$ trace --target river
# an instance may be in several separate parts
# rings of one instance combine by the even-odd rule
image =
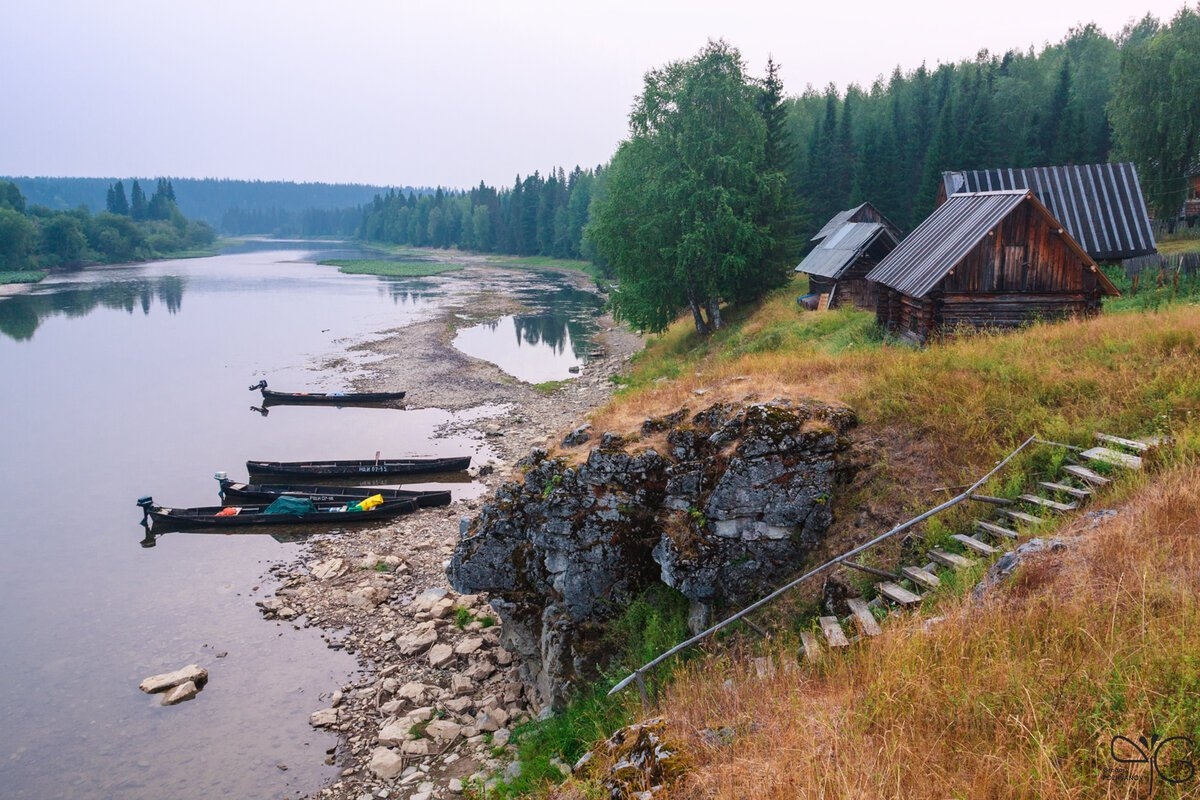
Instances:
[[[215,470],[243,477],[246,459],[358,458],[409,454],[490,456],[480,442],[438,431],[455,418],[447,411],[278,407],[265,416],[250,410],[258,397],[246,388],[264,377],[278,390],[340,391],[370,371],[371,355],[346,346],[436,314],[446,301],[472,291],[471,283],[449,272],[427,280],[347,276],[315,263],[313,243],[270,244],[208,258],[95,270],[49,279],[29,293],[0,300],[0,477],[8,502],[0,536],[0,697],[6,716],[0,731],[0,784],[5,798],[130,798],[293,797],[310,793],[337,773],[323,762],[337,739],[308,725],[309,713],[327,705],[329,692],[355,675],[354,658],[329,648],[314,629],[262,621],[254,600],[271,595],[270,566],[294,559],[301,544],[275,541],[271,536],[167,534],[145,549],[136,498],[147,494],[169,506],[217,504]],[[461,331],[463,352],[490,360],[525,381],[562,380],[583,358],[587,332],[580,324],[581,297],[561,298],[552,277],[531,275],[519,301],[552,310],[565,303],[573,312],[516,314]],[[137,690],[141,678],[196,662],[209,669],[211,680],[195,700],[171,708]],[[459,498],[480,491],[477,483],[447,485]],[[419,393],[418,374],[407,390]]]

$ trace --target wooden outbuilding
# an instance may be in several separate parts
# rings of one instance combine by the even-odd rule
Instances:
[[[902,232],[869,202],[865,202],[855,207],[839,212],[832,217],[812,238],[811,242],[818,242],[827,237],[843,225],[847,223],[877,223],[883,225],[898,242],[902,237]]]
[[[953,194],[876,267],[865,278],[879,284],[877,318],[881,327],[921,344],[939,332],[962,326],[1008,328],[1035,321],[1098,313],[1103,295],[1118,296],[1119,292],[1097,267],[1095,262],[1030,190],[1014,190]]]
[[[939,205],[956,193],[1020,190],[1031,191],[1093,260],[1101,262],[1116,261],[1156,253],[1156,244],[1136,169],[1132,162],[945,172],[937,199]]]
[[[810,292],[828,296],[828,307],[850,304],[862,309],[874,311],[876,307],[877,285],[866,280],[866,276],[889,253],[899,244],[898,238],[881,222],[846,222],[818,242],[814,248],[795,269],[809,276]]]

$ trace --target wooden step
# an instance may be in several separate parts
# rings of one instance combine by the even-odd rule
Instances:
[[[1027,513],[1008,509],[1004,509],[1001,513],[1013,520],[1033,525],[1039,525],[1044,523],[1044,519]]]
[[[1109,483],[1110,479],[1099,474],[1085,467],[1076,465],[1065,465],[1061,468],[1069,474],[1086,482],[1096,486],[1103,486]]]
[[[907,590],[895,583],[885,581],[878,584],[877,587],[881,594],[892,601],[902,605],[910,605],[920,603],[921,597],[914,593]]]
[[[905,577],[917,584],[919,584],[931,589],[937,589],[940,585],[940,579],[934,574],[926,569],[912,566],[903,566],[900,571]]]
[[[936,562],[944,566],[955,569],[967,567],[971,566],[974,562],[960,555],[935,548],[931,548],[928,553],[930,558]]]
[[[879,636],[882,631],[866,602],[860,598],[851,598],[846,601],[862,634],[869,636]]]
[[[802,653],[809,662],[816,662],[821,660],[822,654],[822,650],[815,635],[808,631],[801,631],[800,636],[803,648]]]
[[[1011,505],[1013,501],[1008,499],[977,494],[971,494],[968,499],[973,501],[1002,506]]]
[[[1009,539],[1019,539],[1019,533],[999,525],[985,521],[980,520],[975,522],[977,529],[992,535]]]
[[[950,537],[969,549],[982,555],[992,555],[998,553],[997,549],[975,538],[961,534],[955,534]]]
[[[1039,481],[1039,485],[1050,490],[1070,495],[1079,499],[1086,499],[1092,495],[1092,491],[1089,489],[1076,487],[1061,483],[1045,481]]]
[[[1080,453],[1083,458],[1106,463],[1131,469],[1141,469],[1143,460],[1137,456],[1131,455],[1105,447],[1095,447]]]
[[[832,616],[819,617],[819,623],[826,638],[829,647],[836,648],[847,647],[850,643],[841,627],[837,618]]]
[[[1152,446],[1145,442],[1115,436],[1097,432],[1095,435],[1095,440],[1106,444],[1111,444],[1123,447],[1143,453],[1148,451]]]
[[[1065,513],[1078,509],[1078,503],[1063,503],[1031,494],[1022,494],[1019,499],[1025,502],[1029,503],[1061,513]]]

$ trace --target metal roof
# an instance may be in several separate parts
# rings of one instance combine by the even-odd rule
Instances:
[[[880,235],[885,235],[895,243],[882,223],[869,223],[847,222],[826,236],[802,261],[795,269],[795,271],[828,278],[837,278],[864,253]]]
[[[1025,190],[954,194],[911,233],[866,276],[867,280],[879,282],[908,296],[923,297],[936,286],[945,276],[980,240],[1012,211],[1031,195]]]
[[[949,172],[943,173],[943,186],[948,197],[956,193],[1024,189],[1030,189],[1089,255],[1098,260],[1124,259],[1156,252],[1156,246],[1136,170],[1132,163],[1121,163]]]
[[[864,203],[851,209],[841,211],[836,214],[814,235],[810,241],[818,241],[824,238],[847,222],[867,204]]]

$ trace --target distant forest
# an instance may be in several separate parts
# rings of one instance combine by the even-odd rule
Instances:
[[[179,209],[186,217],[206,222],[224,235],[269,234],[284,236],[355,235],[362,221],[362,209],[374,196],[389,191],[389,187],[355,184],[304,183],[215,179],[171,178],[177,192]],[[76,209],[82,205],[96,212],[106,207],[106,192],[118,178],[11,177],[31,206],[43,206],[53,210]],[[405,187],[404,192],[432,193],[434,189]]]

